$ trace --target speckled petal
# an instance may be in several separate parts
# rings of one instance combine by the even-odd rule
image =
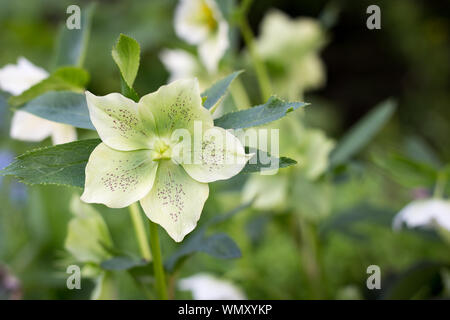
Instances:
[[[139,117],[138,112],[138,105],[133,101],[117,93],[112,93],[105,96],[96,96],[86,90],[86,96],[91,120],[103,142],[113,149],[124,151],[143,149],[148,148],[153,135],[152,126],[147,120],[146,127]],[[151,113],[146,117],[151,120]]]
[[[91,154],[85,171],[86,173],[85,188],[81,200],[88,203],[101,203],[112,208],[118,208],[125,207],[139,200],[149,193],[154,183],[158,163],[151,160],[150,154],[150,150],[128,151],[117,151],[108,147],[105,143],[100,143]]]
[[[194,127],[194,121],[200,121],[204,128],[208,128],[213,126],[213,120],[209,111],[202,106],[202,100],[200,94],[199,85],[197,79],[190,79],[188,80],[178,80],[171,83],[169,85],[161,86],[156,92],[143,96],[139,102],[139,113],[144,122],[148,121],[152,124],[153,118],[156,125],[156,131],[159,136],[169,138],[175,129],[186,129],[193,133]]]
[[[247,155],[241,142],[233,135],[225,129],[218,127],[214,127],[204,132],[201,148],[197,148],[193,145],[193,159],[192,163],[183,163],[183,160],[177,161],[182,164],[188,174],[197,181],[207,183],[219,180],[226,180],[238,174],[243,168],[252,155]]]
[[[142,207],[148,218],[152,221],[161,225],[175,241],[180,242],[190,232],[194,229],[199,219],[205,202],[209,194],[209,189],[207,184],[198,182],[190,177],[181,166],[174,164],[172,161],[168,160],[160,163],[155,184],[149,194],[140,201]]]

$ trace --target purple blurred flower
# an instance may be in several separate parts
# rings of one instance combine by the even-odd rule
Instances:
[[[416,188],[412,190],[412,195],[413,199],[422,199],[429,198],[431,195],[428,189],[424,188]]]
[[[20,281],[9,272],[5,266],[0,265],[0,300],[17,300],[22,298],[22,293]]]
[[[13,161],[14,157],[13,153],[5,149],[1,150],[0,151],[0,170],[5,168],[7,166]],[[1,186],[3,181],[3,177],[1,175],[0,177],[0,188]]]

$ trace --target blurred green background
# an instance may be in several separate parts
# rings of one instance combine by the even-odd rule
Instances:
[[[328,42],[320,54],[325,67],[326,83],[320,88],[306,93],[304,100],[312,104],[305,113],[305,125],[322,130],[336,141],[374,106],[391,96],[399,103],[395,114],[377,135],[356,157],[326,172],[314,186],[306,186],[297,201],[311,201],[327,207],[323,215],[310,210],[312,217],[295,218],[292,212],[273,212],[269,210],[245,209],[215,229],[227,232],[242,249],[242,258],[220,261],[205,254],[198,254],[186,261],[176,278],[206,271],[231,280],[252,299],[316,299],[441,298],[450,297],[450,245],[434,230],[391,230],[392,219],[400,209],[420,195],[432,195],[434,187],[409,163],[419,163],[437,169],[449,162],[450,76],[449,12],[444,1],[275,1],[263,0],[254,3],[249,13],[249,23],[257,36],[261,20],[270,8],[278,8],[292,17],[305,16],[333,21],[328,30]],[[0,273],[11,273],[19,280],[22,297],[26,299],[89,299],[94,282],[83,279],[82,290],[67,290],[65,267],[72,259],[64,249],[68,223],[72,216],[69,205],[72,194],[80,191],[52,186],[25,186],[10,178],[0,178]],[[98,95],[120,91],[119,74],[110,56],[111,49],[120,32],[136,38],[141,46],[141,65],[135,84],[136,91],[141,94],[152,92],[167,81],[169,75],[159,58],[162,48],[189,47],[176,36],[173,26],[173,13],[178,2],[172,0],[137,1],[98,1],[84,67],[91,73],[88,89]],[[12,1],[0,0],[0,67],[15,62],[20,55],[49,71],[53,69],[53,56],[61,25],[65,22],[67,5],[77,4],[83,9],[90,1]],[[200,223],[236,207],[241,201],[241,189],[247,177],[241,175],[231,180],[213,184]],[[112,211],[102,206],[96,206],[106,220],[117,248],[138,254],[130,218],[123,209]],[[39,144],[14,141],[9,136],[10,111],[4,100],[0,102],[0,168],[7,166],[14,157],[39,146],[52,144],[49,140]],[[124,299],[141,299],[142,294],[128,275],[117,272],[118,297]],[[367,30],[366,25],[366,7],[371,4],[379,4],[382,14],[382,30]],[[366,267],[374,264],[380,266],[382,273],[382,290],[368,290]],[[229,59],[238,59],[237,65],[245,65],[239,53],[245,43],[236,35],[232,44],[233,55]],[[162,231],[163,255],[175,251],[177,245]],[[250,69],[243,78],[254,104],[259,103],[253,89],[252,74]],[[190,297],[186,293],[178,292],[176,298]],[[222,7],[233,6],[233,1],[227,1]],[[89,133],[81,132],[80,137],[87,137]]]

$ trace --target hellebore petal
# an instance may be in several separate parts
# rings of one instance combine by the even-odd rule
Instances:
[[[12,118],[10,133],[11,138],[18,140],[36,142],[41,141],[50,136],[52,136],[53,145],[67,143],[77,140],[77,136],[76,129],[72,126],[51,121],[38,117],[30,113],[23,111],[16,111]]]
[[[288,176],[285,174],[272,175],[268,176],[255,174],[256,175],[251,175],[245,184],[242,193],[242,201],[245,203],[254,200],[252,207],[262,210],[273,209],[282,209],[286,206],[289,183]]]
[[[143,198],[152,188],[155,179],[158,163],[151,160],[150,150],[127,151],[117,151],[108,147],[105,143],[100,143],[91,154],[86,169],[86,175],[85,188],[81,198],[84,202],[91,203],[101,203],[112,208],[118,208],[125,207]]]
[[[81,202],[79,198],[74,195],[71,200],[70,207],[75,216],[69,221],[67,236],[65,242],[65,247],[79,262],[93,262],[99,264],[104,260],[108,259],[111,255],[106,249],[114,246],[107,226],[101,215],[91,206]]]
[[[182,241],[185,236],[194,229],[199,219],[205,202],[209,194],[209,189],[208,184],[198,182],[190,177],[181,166],[175,164],[171,161],[161,161],[157,171],[157,175],[155,183],[149,194],[140,201],[142,207],[148,218],[154,222],[160,224],[176,242]]]
[[[222,15],[218,6],[214,0],[181,0],[175,12],[175,29],[178,36],[191,44],[198,46],[199,55],[209,72],[215,72],[217,69],[218,62],[229,46],[228,33],[228,25]]]
[[[52,141],[54,145],[68,143],[77,140],[77,134],[76,129],[72,126],[66,124],[58,123],[53,123],[52,137]]]
[[[393,229],[397,230],[401,228],[404,223],[408,228],[427,227],[433,227],[436,223],[443,228],[450,231],[450,201],[436,198],[432,198],[433,199],[416,200],[410,203],[401,210],[395,217],[393,221]]]
[[[6,65],[0,69],[0,87],[1,89],[10,93],[13,95],[20,95],[24,91],[28,89],[39,82],[48,77],[49,74],[43,69],[36,66],[26,59],[22,57],[19,57],[16,65],[10,64]]]
[[[246,296],[242,290],[242,289],[230,281],[225,279],[221,279],[206,273],[199,273],[187,278],[180,279],[178,288],[183,291],[192,291],[192,297],[196,300],[245,300]]]
[[[239,173],[243,168],[252,155],[247,155],[239,139],[225,129],[218,127],[213,127],[206,131],[201,142],[201,146],[196,147],[195,143],[190,153],[193,157],[192,162],[186,163],[182,157],[182,153],[175,161],[179,162],[190,176],[197,181],[207,183],[215,181],[228,179]]]
[[[213,11],[216,7],[212,0],[181,0],[175,11],[175,30],[178,36],[186,41],[190,44],[197,45],[206,40],[209,34],[214,31],[216,24],[215,12]],[[211,2],[214,8],[211,6]]]
[[[255,43],[256,48],[263,59],[292,61],[294,57],[298,59],[305,54],[318,49],[322,46],[325,41],[325,34],[319,22],[311,18],[299,18],[293,19],[283,12],[276,10],[272,10],[262,19],[260,35]]]
[[[191,78],[195,76],[201,68],[197,59],[194,55],[184,50],[178,49],[170,50],[166,49],[161,52],[159,56],[166,69],[170,72],[169,83],[178,80],[182,79]]]
[[[10,132],[10,136],[14,139],[25,141],[30,141],[35,142],[43,140],[51,135],[53,130],[53,122],[36,116],[30,113],[23,111],[16,111],[13,116],[12,119]]]
[[[139,115],[144,123],[151,122],[156,123],[156,133],[161,138],[170,138],[173,132],[178,129],[185,129],[192,133],[194,132],[194,121],[200,121],[204,127],[208,128],[213,126],[213,120],[209,111],[203,107],[198,82],[195,78],[188,80],[178,80],[167,85],[161,87],[155,92],[143,96],[138,103],[139,107]]]
[[[218,63],[226,51],[229,46],[228,33],[228,24],[224,21],[220,21],[217,33],[211,36],[199,46],[198,50],[201,60],[204,64],[209,72],[216,72],[218,67]]]
[[[105,96],[96,96],[86,90],[86,97],[89,110],[90,118],[98,133],[102,141],[111,148],[122,151],[136,150],[149,148],[149,143],[153,134],[151,125],[145,127],[139,116],[137,103],[125,97],[118,93],[112,93]]]
[[[11,137],[18,140],[35,142],[43,140],[51,135],[53,140],[53,144],[60,144],[77,140],[76,129],[68,125],[64,125],[41,118],[27,112],[21,111],[16,111],[13,115],[10,132]],[[24,91],[48,77],[48,73],[43,69],[36,66],[21,56],[16,65],[10,64],[0,69],[0,88],[14,95],[19,95]]]

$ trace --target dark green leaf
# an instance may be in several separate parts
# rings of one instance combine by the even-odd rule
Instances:
[[[230,211],[226,213],[220,215],[216,215],[204,224],[205,227],[209,227],[223,222],[229,219],[238,213],[247,208],[250,207],[253,201],[249,201],[249,202],[244,203]]]
[[[112,51],[112,56],[120,71],[122,76],[129,88],[132,88],[135,79],[139,68],[140,52],[140,46],[136,40],[121,33],[115,46]]]
[[[412,159],[416,161],[424,163],[429,165],[436,169],[442,168],[442,162],[434,149],[428,144],[426,140],[421,137],[417,135],[407,136],[403,144],[405,148],[405,154]]]
[[[121,75],[121,93],[126,97],[133,100],[133,101],[137,102],[139,101],[139,97],[135,90],[131,87],[129,87],[127,83],[125,81]]]
[[[332,168],[345,162],[360,151],[363,147],[367,145],[370,141],[377,133],[388,121],[394,113],[397,104],[393,100],[388,100],[383,102],[376,107],[365,116],[344,135],[330,155],[330,166]]]
[[[76,91],[82,91],[88,82],[89,80],[89,74],[83,69],[75,67],[62,67],[58,69],[48,77],[17,96],[13,96],[9,98],[8,102],[11,106],[16,107],[21,105],[49,91],[61,91],[65,90]]]
[[[402,300],[415,298],[420,299],[430,298],[429,294],[433,291],[433,287],[435,288],[441,285],[440,271],[449,265],[439,263],[421,262],[423,263],[418,263],[396,277],[396,279],[392,282],[387,284],[386,288],[381,295],[382,299],[398,300]],[[422,294],[426,294],[426,296],[422,296]]]
[[[376,164],[388,172],[390,177],[398,183],[408,188],[425,187],[430,187],[434,185],[438,176],[438,171],[428,164],[410,159],[398,154],[394,154],[387,157],[375,157],[373,158]]]
[[[237,258],[241,257],[241,252],[239,248],[233,240],[227,235],[223,233],[217,233],[207,238],[202,247],[201,251],[219,259],[228,259]]]
[[[174,270],[178,263],[182,261],[189,256],[195,253],[200,252],[206,253],[217,258],[223,259],[240,258],[241,254],[240,250],[233,240],[227,235],[223,233],[219,233],[211,236],[205,236],[205,229],[201,229],[191,236],[181,246],[176,252],[169,257],[165,263],[165,267],[170,271]]]
[[[243,72],[243,70],[235,72],[220,80],[213,84],[211,87],[207,89],[201,94],[202,98],[206,98],[203,105],[206,109],[210,109],[217,104],[219,100],[223,97],[233,80]]]
[[[78,128],[90,129],[95,130],[95,129],[90,120],[88,108],[87,107],[86,98],[84,94],[67,91],[50,91],[26,103],[20,110],[26,111],[42,118],[57,122],[68,124]]]
[[[114,257],[110,259],[103,261],[100,265],[103,269],[108,270],[126,270],[131,269],[135,267],[147,265],[148,263],[149,262],[143,259],[137,259],[126,256],[117,256],[119,257]]]
[[[69,30],[65,23],[61,26],[58,42],[55,53],[54,64],[56,67],[72,65],[81,67],[83,65],[86,54],[90,33],[92,19],[96,4],[92,3],[85,8],[81,8],[81,28]]]
[[[97,139],[84,140],[33,150],[26,153],[20,156],[10,165],[6,168],[0,171],[0,175],[11,175],[16,177],[22,182],[29,184],[52,184],[72,186],[82,188],[84,187],[85,177],[85,167],[89,157],[94,148],[101,142],[98,138]]]
[[[272,95],[265,104],[259,105],[246,110],[238,111],[226,114],[214,121],[215,125],[227,129],[241,129],[262,125],[279,119],[289,113],[301,107],[308,105],[307,103],[299,102],[286,102]]]
[[[165,267],[170,271],[174,271],[186,258],[195,253],[202,252],[221,259],[226,259],[237,258],[241,256],[241,253],[238,247],[232,239],[227,235],[223,233],[219,233],[209,236],[206,235],[207,228],[211,226],[227,220],[232,216],[250,206],[251,203],[245,203],[227,213],[216,216],[207,222],[202,227],[197,227],[179,247],[165,262]]]
[[[369,223],[372,225],[378,224],[383,226],[390,227],[392,223],[392,220],[395,215],[394,211],[382,208],[375,207],[366,203],[361,203],[353,207],[337,213],[322,223],[319,232],[320,236],[324,237],[334,232],[341,233],[359,240],[366,238],[366,235],[353,230],[356,225],[362,223]]]
[[[278,157],[272,156],[267,152],[260,150],[250,150],[246,148],[248,152],[256,153],[247,163],[241,172],[242,173],[254,173],[277,168],[283,168],[291,166],[297,164],[297,161],[286,157],[276,158]]]

